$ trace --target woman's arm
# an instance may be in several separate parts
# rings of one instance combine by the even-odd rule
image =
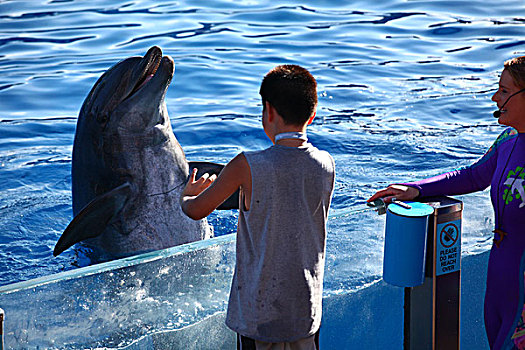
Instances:
[[[395,184],[389,186],[385,189],[380,190],[366,201],[370,202],[378,198],[382,198],[388,204],[394,197],[399,200],[411,200],[417,197],[425,197],[439,195],[456,195],[470,193],[482,190],[490,186],[493,174],[496,168],[498,148],[504,143],[513,139],[516,133],[511,127],[499,135],[495,142],[481,158],[472,165],[422,180],[407,183]]]

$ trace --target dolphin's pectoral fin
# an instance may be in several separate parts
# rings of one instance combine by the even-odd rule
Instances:
[[[192,169],[197,168],[198,170],[197,174],[197,178],[201,177],[203,174],[207,173],[211,175],[216,174],[217,176],[221,172],[225,165],[215,163],[198,161],[196,162],[189,162],[190,174],[192,171]],[[216,209],[220,210],[239,209],[239,189],[228,198]]]
[[[53,252],[53,256],[57,256],[74,244],[89,238],[93,238],[103,233],[106,227],[117,214],[121,211],[129,197],[131,192],[131,185],[127,182],[94,199],[85,206],[74,218],[67,227],[56,244]]]

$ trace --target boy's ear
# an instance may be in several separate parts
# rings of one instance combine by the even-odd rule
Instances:
[[[265,105],[268,115],[268,120],[269,122],[273,122],[274,119],[277,112],[276,111],[274,107],[267,101],[266,102],[266,107]]]
[[[314,111],[313,115],[310,117],[307,123],[307,125],[310,125],[313,121],[315,117],[316,113],[316,111]]]

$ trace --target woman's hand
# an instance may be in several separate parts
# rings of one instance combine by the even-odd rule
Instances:
[[[389,186],[385,189],[380,190],[368,199],[367,202],[371,202],[378,198],[382,198],[385,203],[390,203],[394,200],[407,201],[412,200],[419,196],[419,190],[413,187],[402,185],[395,184]]]

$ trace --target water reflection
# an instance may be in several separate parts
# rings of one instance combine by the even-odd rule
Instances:
[[[176,72],[166,99],[175,133],[190,160],[225,162],[241,151],[265,148],[270,144],[260,127],[261,104],[258,89],[261,77],[276,63],[297,63],[310,69],[319,83],[319,111],[309,133],[312,143],[333,153],[338,171],[333,212],[358,206],[377,188],[396,181],[420,178],[471,163],[487,149],[500,130],[491,116],[494,106],[490,99],[504,60],[523,51],[523,19],[515,17],[525,6],[521,1],[335,1],[272,2],[146,1],[54,1],[43,2],[21,1],[0,3],[0,69],[0,223],[4,229],[0,236],[0,264],[8,268],[0,273],[0,285],[82,265],[82,255],[71,252],[53,260],[51,250],[70,218],[70,161],[76,118],[82,102],[101,72],[125,57],[142,54],[152,45],[158,45],[175,60]],[[381,228],[363,218],[333,220],[329,253],[334,266],[345,266],[332,289],[356,288],[377,278],[381,260],[377,250],[382,244]],[[484,228],[491,226],[492,215],[487,195],[465,197],[467,220],[463,247],[466,252],[480,252],[490,244]],[[236,215],[223,213],[210,219],[219,234],[234,232]],[[337,251],[338,245],[350,245],[353,257]],[[367,260],[367,267],[360,270],[356,260]],[[342,280],[355,272],[355,279]],[[356,242],[368,241],[371,248]]]

